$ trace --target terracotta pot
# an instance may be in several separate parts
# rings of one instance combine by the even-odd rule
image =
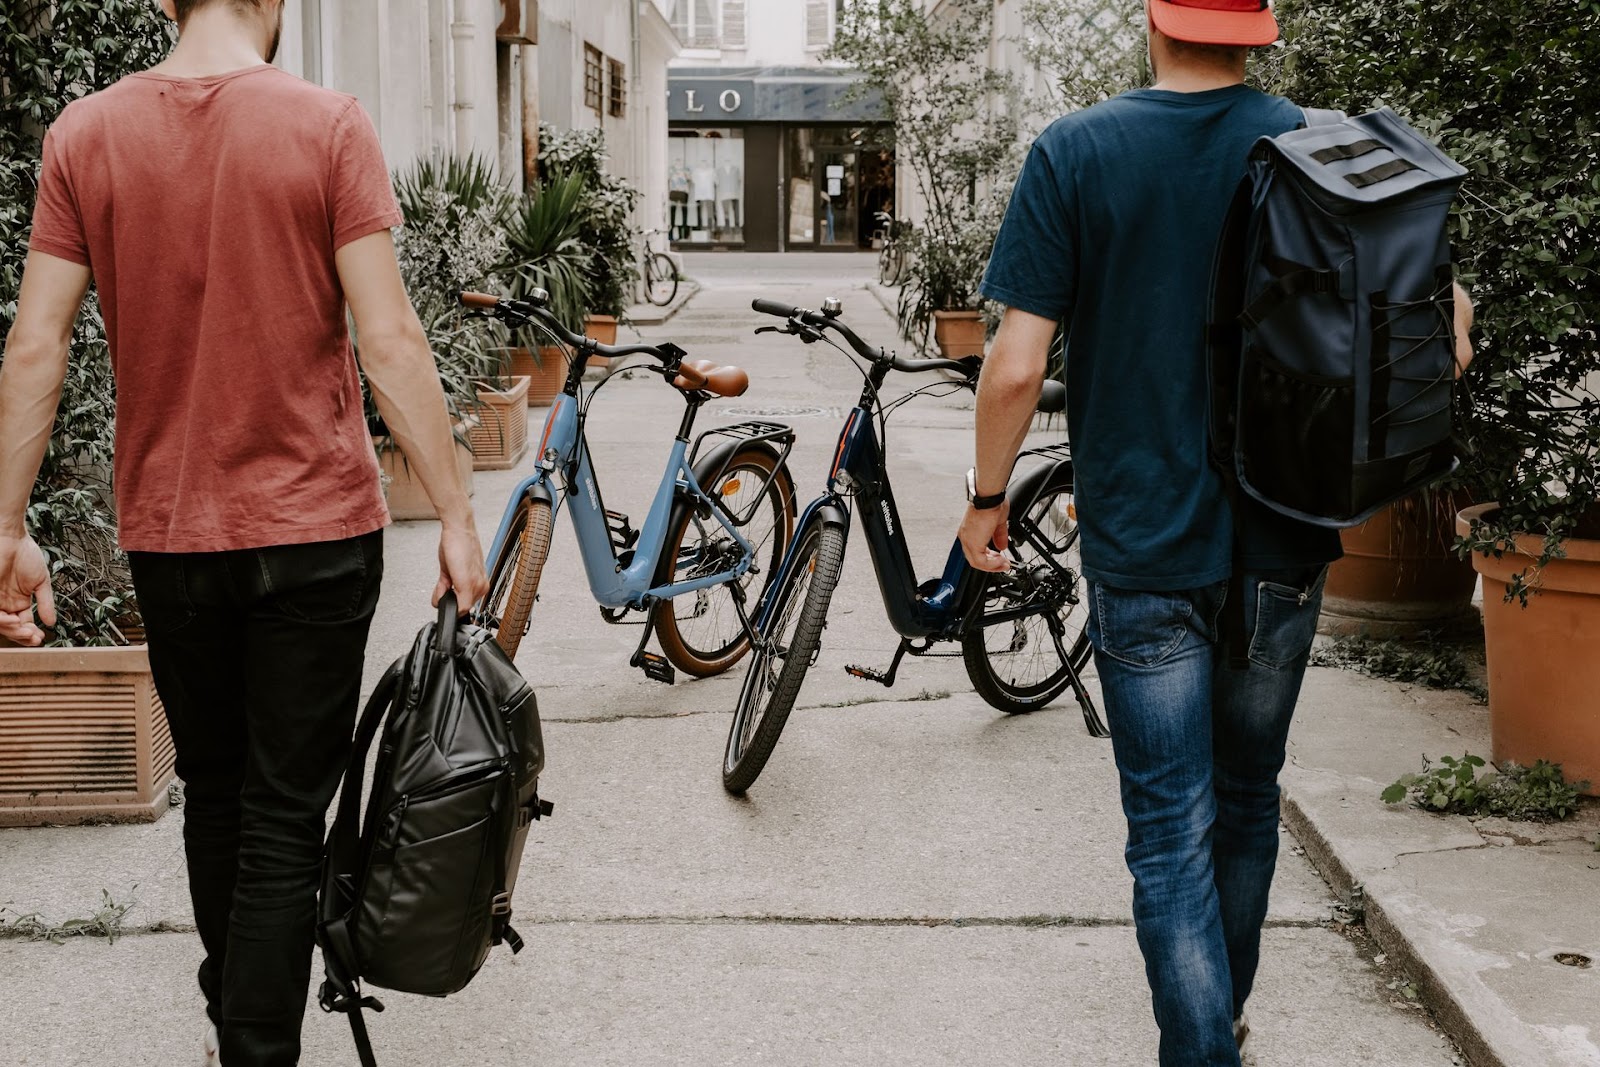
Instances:
[[[1383,638],[1404,636],[1463,624],[1473,619],[1471,602],[1477,579],[1472,563],[1456,556],[1453,550],[1455,513],[1469,502],[1462,494],[1449,497],[1427,496],[1410,498],[1385,508],[1365,524],[1340,531],[1345,555],[1329,569],[1319,629],[1326,633],[1364,633]]]
[[[565,382],[568,364],[565,350],[555,346],[540,346],[537,360],[528,348],[500,350],[509,377],[526,377],[530,379],[527,401],[529,407],[548,407],[560,393]]]
[[[468,436],[475,470],[499,470],[514,467],[528,446],[528,412],[527,395],[530,380],[525,377],[513,377],[506,388],[501,389],[491,382],[479,382],[477,390],[476,424],[470,428]]]
[[[437,513],[414,470],[406,460],[402,451],[390,439],[374,437],[374,446],[377,451],[380,468],[386,477],[385,493],[391,517],[397,521],[437,518]],[[473,492],[473,453],[467,445],[461,443],[460,437],[469,435],[473,424],[458,423],[456,447],[458,468],[469,497]]]
[[[175,754],[164,710],[151,678],[146,645],[97,648],[0,648],[0,826],[156,820],[170,807],[166,790],[174,775]]]
[[[586,317],[585,328],[585,335],[605,345],[616,345],[618,320],[616,316],[591,314]],[[586,366],[601,368],[609,366],[611,358],[597,355],[589,357]]]
[[[1530,535],[1507,547],[1499,559],[1475,552],[1471,560],[1484,580],[1484,612],[1493,760],[1530,764],[1540,758],[1561,764],[1568,780],[1589,780],[1589,795],[1600,795],[1600,659],[1595,646],[1600,637],[1600,540],[1570,538],[1565,544],[1565,557],[1553,560],[1537,576],[1537,592],[1530,593],[1527,607],[1504,601],[1508,583],[1513,574],[1527,570],[1534,558],[1520,550],[1523,543],[1537,553],[1538,537]],[[1489,504],[1463,510],[1457,520],[1457,530],[1466,535],[1473,520],[1497,506]]]
[[[957,359],[975,355],[983,356],[987,328],[980,312],[974,310],[934,311],[935,338],[944,357],[950,359]]]

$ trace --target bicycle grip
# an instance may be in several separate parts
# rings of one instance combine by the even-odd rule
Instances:
[[[462,291],[459,295],[460,304],[469,307],[491,309],[499,304],[500,298],[493,295],[469,291]]]
[[[803,309],[766,298],[757,298],[752,301],[751,307],[754,311],[778,317],[789,318],[801,314]]]

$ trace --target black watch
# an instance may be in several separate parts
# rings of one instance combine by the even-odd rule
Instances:
[[[969,503],[975,510],[989,510],[997,507],[1007,499],[1005,490],[989,495],[978,495],[976,488],[976,477],[975,468],[971,468],[966,475],[966,495]]]

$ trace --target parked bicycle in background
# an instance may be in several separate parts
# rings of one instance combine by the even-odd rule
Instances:
[[[653,249],[652,238],[668,233],[663,229],[651,229],[643,234],[643,257],[641,265],[641,276],[643,280],[646,300],[654,306],[668,306],[676,296],[679,285],[679,275],[676,262],[667,252]]]
[[[786,551],[795,523],[795,501],[786,461],[794,432],[781,422],[754,421],[713,428],[689,440],[698,409],[714,397],[741,396],[749,380],[741,368],[685,360],[686,352],[671,343],[608,346],[566,330],[548,309],[545,291],[535,289],[526,301],[464,291],[460,302],[516,332],[538,327],[574,351],[563,390],[554,401],[538,441],[534,471],[513,490],[487,556],[491,590],[476,609],[477,620],[513,658],[527,632],[551,540],[556,510],[568,506],[591,591],[607,622],[618,623],[634,612],[646,614],[645,630],[630,662],[655,680],[673,683],[676,669],[698,677],[726,671],[749,650],[747,602],[759,597]],[[584,394],[583,369],[589,356],[650,356],[639,368],[659,375],[683,396],[686,408],[646,518],[636,528],[626,514],[606,509],[585,433],[588,408],[609,377]],[[646,650],[652,633],[658,634],[665,657]]]

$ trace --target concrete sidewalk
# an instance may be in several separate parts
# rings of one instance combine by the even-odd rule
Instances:
[[[862,543],[848,553],[823,647],[769,768],[746,799],[727,797],[716,775],[742,672],[664,687],[625,666],[640,631],[603,622],[593,605],[568,526],[561,519],[520,666],[537,685],[550,762],[541,790],[558,805],[555,818],[535,825],[517,892],[518,925],[530,945],[519,957],[497,951],[471,989],[442,1001],[381,994],[391,1009],[371,1022],[381,1064],[437,1067],[700,1064],[1152,1065],[1156,1036],[1131,923],[1122,822],[1108,744],[1087,737],[1072,702],[1026,717],[1004,717],[974,696],[959,657],[909,660],[892,692],[845,676],[845,662],[886,663],[894,647]],[[1581,971],[1552,962],[1556,950],[1600,956],[1593,909],[1600,862],[1567,826],[1551,844],[1527,844],[1537,833],[1384,808],[1377,792],[1424,753],[1487,752],[1482,710],[1451,694],[1420,693],[1335,670],[1313,669],[1293,738],[1285,810],[1306,848],[1285,836],[1268,918],[1262,971],[1250,1010],[1261,1067],[1448,1067],[1461,1059],[1427,1011],[1407,996],[1405,966],[1476,1064],[1595,1066],[1599,967]],[[132,904],[125,938],[53,944],[0,938],[0,1064],[33,1067],[180,1065],[196,1059],[202,1015],[192,975],[198,961],[181,855],[181,812],[150,825],[0,831],[0,905],[55,921],[91,914],[103,891]],[[802,501],[819,490],[860,379],[838,352],[754,334],[750,298],[762,295],[814,306],[835,294],[862,335],[893,343],[893,322],[868,291],[872,257],[790,257],[757,275],[740,255],[686,257],[703,290],[669,322],[644,333],[751,371],[749,395],[707,407],[702,426],[759,416],[790,420],[799,436],[789,463]],[[962,474],[970,463],[972,398],[965,392],[912,404],[890,422],[887,449],[915,562],[926,573],[942,564],[963,505]],[[653,375],[617,376],[597,399],[588,427],[608,506],[639,514],[650,499],[682,405]],[[405,522],[386,531],[386,582],[369,650],[368,685],[429,615],[424,601],[437,573],[435,524]],[[305,1063],[314,1067],[355,1062],[344,1022],[310,1012]],[[1351,879],[1365,884],[1368,920],[1379,943],[1334,918],[1339,900],[1308,861],[1307,852],[1344,894]],[[522,471],[480,472],[474,502],[486,538]]]

